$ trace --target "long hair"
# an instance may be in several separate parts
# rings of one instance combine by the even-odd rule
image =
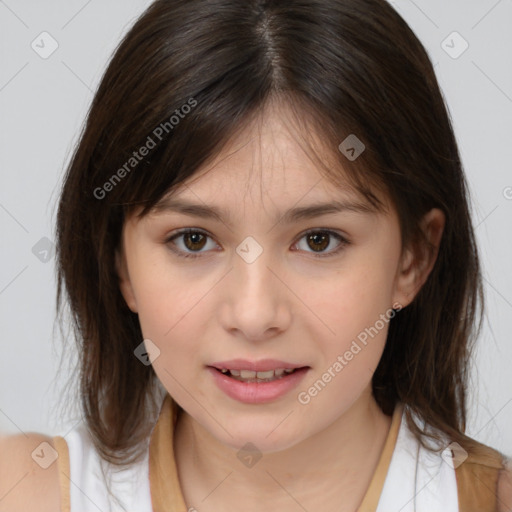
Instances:
[[[272,100],[288,104],[305,136],[314,133],[330,151],[317,157],[320,162],[331,161],[322,172],[335,183],[340,181],[342,167],[359,191],[379,208],[379,203],[372,191],[383,189],[398,212],[403,245],[425,244],[419,224],[422,216],[433,207],[441,208],[447,218],[436,264],[414,301],[391,320],[385,349],[372,381],[374,395],[383,412],[389,415],[398,401],[407,405],[407,422],[422,444],[436,436],[413,419],[413,413],[466,448],[473,442],[463,434],[466,427],[466,397],[471,350],[482,323],[483,295],[478,255],[469,210],[469,195],[450,118],[427,51],[398,13],[383,0],[157,0],[142,14],[117,47],[100,82],[64,180],[57,217],[58,284],[57,305],[61,311],[67,298],[78,346],[81,408],[100,455],[113,463],[123,464],[140,458],[153,424],[143,411],[155,406],[156,375],[152,367],[141,364],[133,352],[143,339],[137,315],[129,310],[120,292],[114,261],[125,218],[139,206],[144,217],[164,194],[193,175]],[[338,147],[351,134],[364,143],[366,150],[352,162]]]

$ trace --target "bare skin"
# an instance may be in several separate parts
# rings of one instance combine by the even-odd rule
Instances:
[[[365,392],[349,411],[324,431],[309,438],[287,450],[265,455],[252,467],[245,467],[237,457],[236,451],[228,451],[202,427],[195,427],[186,414],[179,423],[174,444],[179,476],[187,506],[202,511],[231,510],[242,509],[254,512],[263,510],[314,511],[321,504],[321,510],[336,511],[355,511],[362,500],[379,459],[391,420],[376,408]],[[344,439],[339,437],[340,432],[346,432],[348,437]],[[315,466],[309,464],[314,452]]]

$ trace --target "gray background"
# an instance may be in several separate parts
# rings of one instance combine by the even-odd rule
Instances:
[[[63,434],[79,420],[78,410],[70,411],[64,418],[56,409],[69,389],[67,382],[74,362],[73,349],[66,350],[61,373],[57,375],[62,349],[60,334],[54,323],[55,284],[52,246],[56,205],[61,179],[93,95],[112,51],[134,20],[151,2],[144,0],[0,1],[0,228],[1,232],[0,311],[2,354],[0,361],[0,432],[38,431],[52,435]],[[512,29],[512,0],[396,0],[391,2],[425,45],[432,59],[452,117],[472,195],[477,238],[481,251],[488,307],[486,319],[475,356],[470,402],[469,435],[512,455],[512,342],[509,323],[512,313],[512,248],[510,222],[512,215]],[[57,50],[44,60],[32,47],[32,43],[40,53],[51,49],[52,39],[58,44]]]

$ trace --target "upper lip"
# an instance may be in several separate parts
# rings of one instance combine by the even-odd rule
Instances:
[[[220,370],[225,369],[249,370],[259,372],[281,369],[291,369],[304,367],[306,365],[292,363],[274,359],[264,359],[257,361],[252,361],[241,359],[234,359],[225,361],[215,362],[209,365]]]

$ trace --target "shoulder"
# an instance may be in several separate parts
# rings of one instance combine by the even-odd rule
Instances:
[[[0,512],[13,512],[31,510],[37,510],[41,512],[54,512],[60,510],[60,492],[58,467],[56,462],[57,454],[52,437],[38,433],[30,432],[26,434],[6,435],[0,433]]]
[[[407,422],[403,422],[404,437],[401,442],[405,447],[402,451],[413,454],[418,447],[416,461],[422,453],[422,461],[427,462],[426,467],[442,468],[436,475],[441,475],[439,489],[455,488],[458,501],[458,511],[463,512],[512,512],[512,462],[511,458],[491,446],[482,443],[473,438],[466,436],[459,443],[452,441],[447,433],[427,423],[428,430],[434,432],[439,442],[434,443],[429,449],[421,444],[416,434],[408,426]],[[430,481],[433,477],[429,472],[425,477],[425,484],[432,488]],[[410,411],[414,421],[423,425],[423,420],[417,419],[414,412]],[[431,510],[441,510],[440,508],[430,507]],[[427,440],[427,446],[431,443]]]
[[[497,512],[510,512],[512,509],[512,459],[508,458],[506,462],[504,468],[500,473],[498,478],[497,491],[497,497],[498,507]]]
[[[456,473],[460,502],[468,507],[478,505],[478,510],[494,512],[510,512],[512,508],[512,467],[510,458],[493,448],[472,439],[459,463],[456,467]],[[462,512],[467,508],[461,507]]]

